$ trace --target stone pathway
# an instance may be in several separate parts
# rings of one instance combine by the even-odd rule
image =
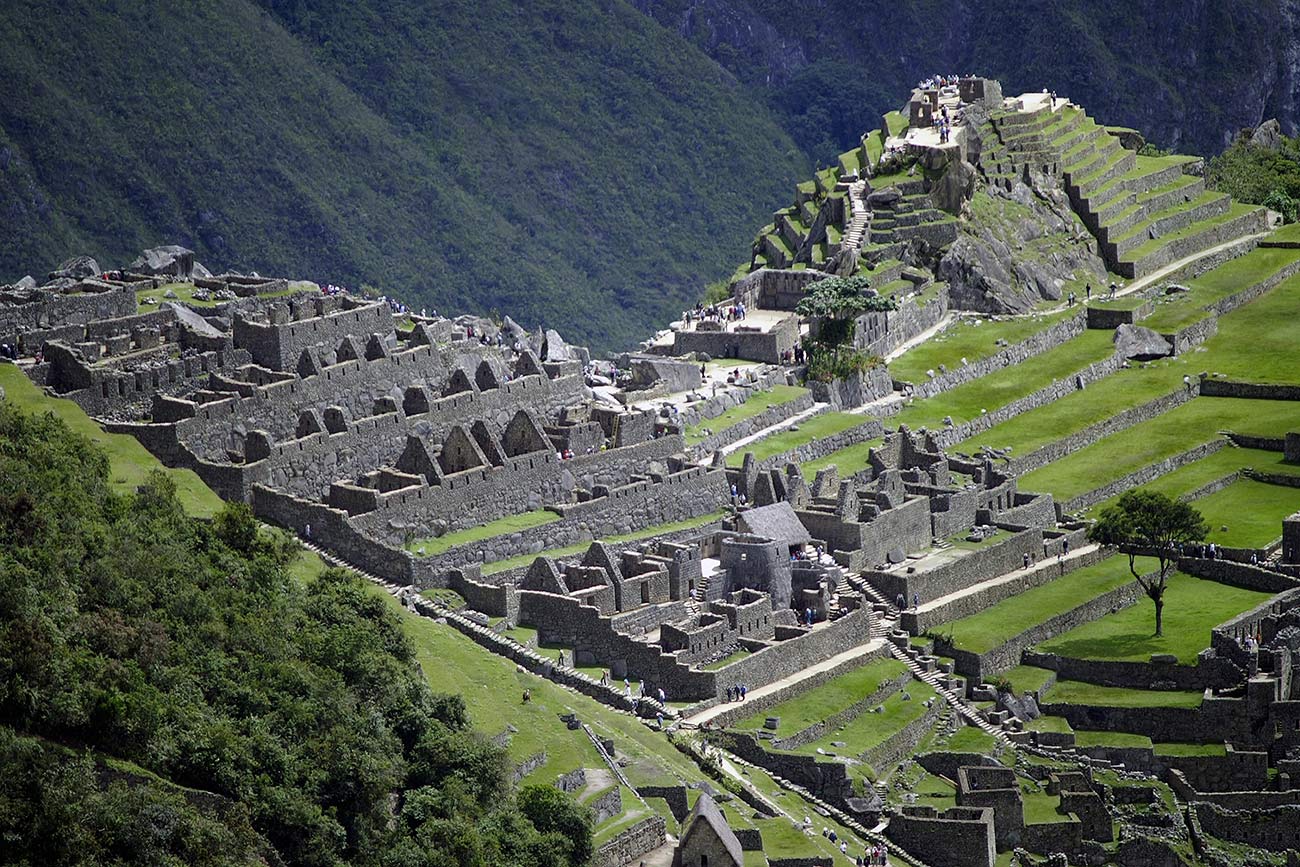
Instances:
[[[871,217],[865,198],[866,182],[859,180],[849,184],[848,194],[851,211],[851,221],[843,236],[841,247],[845,249],[860,249]]]
[[[995,577],[955,592],[934,599],[919,606],[917,613],[929,613],[961,599],[994,587],[1020,580],[1041,568],[1046,561],[1041,559],[1028,568],[1021,568]],[[1063,558],[1048,558],[1052,562],[1071,562],[1097,551],[1099,546],[1090,544],[1073,550]]]
[[[819,414],[827,409],[830,404],[824,403],[815,403],[809,409],[783,420],[723,447],[721,450],[724,455],[729,455],[757,441],[787,429],[806,419]]]
[[[875,652],[883,646],[884,642],[882,638],[873,638],[864,643],[780,680],[747,691],[746,703],[762,698],[788,686],[798,683],[818,673],[832,669],[856,658]],[[735,706],[735,703],[724,702],[703,710],[683,720],[684,724],[697,726],[712,720],[725,711]]]

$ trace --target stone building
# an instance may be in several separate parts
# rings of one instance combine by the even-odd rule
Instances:
[[[673,857],[673,867],[743,867],[744,857],[739,841],[710,795],[703,791],[699,796],[695,806],[684,824],[682,834]]]

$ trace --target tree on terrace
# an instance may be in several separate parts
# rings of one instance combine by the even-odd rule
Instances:
[[[1162,636],[1162,614],[1167,583],[1173,572],[1181,545],[1202,540],[1209,529],[1201,514],[1193,506],[1154,491],[1136,490],[1124,493],[1115,504],[1105,509],[1087,535],[1096,543],[1116,547],[1128,556],[1131,572],[1155,606],[1155,636]],[[1155,576],[1140,575],[1134,562],[1138,555],[1155,556],[1160,564]]]
[[[857,275],[848,277],[833,276],[818,281],[798,303],[796,311],[800,317],[820,319],[818,333],[809,366],[809,378],[827,381],[863,371],[880,360],[853,349],[857,317],[868,312],[883,312],[898,309],[894,298],[880,295],[869,289],[868,277]]]

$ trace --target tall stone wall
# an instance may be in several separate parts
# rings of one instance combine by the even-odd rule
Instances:
[[[377,302],[348,309],[338,310],[282,324],[255,321],[237,316],[232,324],[236,345],[247,349],[256,363],[273,370],[294,370],[304,349],[321,348],[332,353],[347,336],[366,338],[373,333],[387,334],[393,331],[392,313],[385,303]],[[326,308],[317,305],[315,312]]]
[[[1029,554],[1036,560],[1041,560],[1043,551],[1043,535],[1041,529],[1033,528],[1015,534],[982,550],[978,550],[934,568],[909,574],[905,571],[871,571],[863,576],[889,600],[901,594],[910,603],[917,594],[923,603],[960,591],[1000,575],[1022,568],[1025,554]]]
[[[104,283],[101,291],[63,293],[34,289],[26,293],[27,303],[22,303],[18,295],[9,295],[12,303],[0,304],[0,343],[20,345],[20,334],[31,331],[39,331],[63,325],[80,325],[99,320],[119,318],[134,315],[137,309],[134,285],[127,285],[110,288]],[[39,346],[30,346],[31,351],[39,350]]]
[[[1225,438],[1218,438],[1130,473],[1119,479],[1080,495],[1062,504],[1058,504],[1058,515],[1074,513],[1106,500],[1124,491],[1144,485],[1181,467],[1199,460],[1227,446],[1230,442]]]

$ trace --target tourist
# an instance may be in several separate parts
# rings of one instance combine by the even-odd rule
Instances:
[[[306,523],[304,530],[306,539],[310,541],[312,537],[312,532],[310,523]]]
[[[727,697],[727,702],[730,703],[733,701],[733,688],[729,686],[726,691]]]
[[[658,699],[661,705],[666,706],[666,694],[663,688],[659,687],[657,690]]]
[[[629,678],[625,677],[624,680],[624,687],[625,697],[631,698],[631,690]]]
[[[557,656],[557,667],[564,667],[565,663],[564,658],[564,652],[561,648]]]
[[[741,684],[740,688],[741,696],[741,700],[742,702],[746,699],[747,695],[747,687],[745,684]]]
[[[1183,380],[1187,393],[1190,394],[1192,393],[1192,383],[1190,375],[1184,373]]]
[[[1090,302],[1091,294],[1091,285],[1089,282],[1085,287],[1085,300]]]
[[[656,712],[656,719],[657,727],[661,732],[664,727],[664,718],[662,712]]]
[[[600,685],[607,687],[609,686],[609,674],[607,670],[602,670],[600,681]]]
[[[900,613],[904,610],[906,606],[904,594],[900,593],[896,596],[895,605]]]
[[[522,703],[529,703],[531,700],[531,691],[529,688],[525,688],[522,695]]]
[[[913,597],[913,608],[919,611],[919,593],[914,592]]]
[[[1027,552],[1023,554],[1022,563],[1025,570],[1029,569],[1030,563],[1030,556]]]

